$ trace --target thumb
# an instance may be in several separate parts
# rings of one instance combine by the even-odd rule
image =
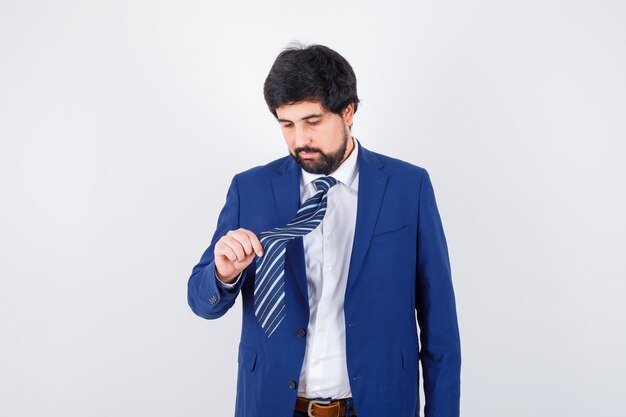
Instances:
[[[255,256],[255,254],[253,251],[251,254],[247,255],[245,259],[242,261],[235,261],[234,264],[237,269],[243,269],[249,265]]]

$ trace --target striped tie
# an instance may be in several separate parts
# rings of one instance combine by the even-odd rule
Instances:
[[[294,219],[284,227],[277,227],[261,233],[258,237],[264,249],[264,256],[256,259],[256,275],[254,289],[254,300],[255,314],[266,335],[270,337],[285,317],[284,265],[285,259],[286,245],[289,240],[303,236],[314,230],[321,222],[325,214],[327,205],[327,191],[338,182],[334,177],[326,176],[317,178],[313,182],[317,190],[314,195],[305,201],[299,209]]]

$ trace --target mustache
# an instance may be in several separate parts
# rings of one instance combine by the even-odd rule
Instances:
[[[318,149],[306,147],[302,148],[297,148],[295,149],[295,153],[298,154],[301,152],[316,152],[320,153],[322,152]]]

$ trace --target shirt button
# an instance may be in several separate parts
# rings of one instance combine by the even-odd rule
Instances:
[[[304,337],[306,334],[306,330],[303,328],[299,328],[297,331],[298,338],[299,337]]]
[[[331,269],[332,271],[332,266],[327,266],[326,269],[330,271]]]
[[[324,332],[324,328],[322,327],[321,326],[318,330],[318,333],[323,333]]]
[[[289,382],[289,387],[291,390],[295,390],[297,386],[296,382],[292,380],[292,381]]]

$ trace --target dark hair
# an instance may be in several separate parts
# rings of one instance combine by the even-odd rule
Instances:
[[[277,57],[264,83],[264,94],[265,100],[271,112],[277,117],[276,108],[286,104],[292,104],[309,100],[319,102],[323,108],[339,115],[350,103],[354,103],[354,111],[356,112],[359,100],[357,95],[355,74],[348,61],[335,51],[325,46],[319,45],[306,46],[296,43],[285,48]]]

